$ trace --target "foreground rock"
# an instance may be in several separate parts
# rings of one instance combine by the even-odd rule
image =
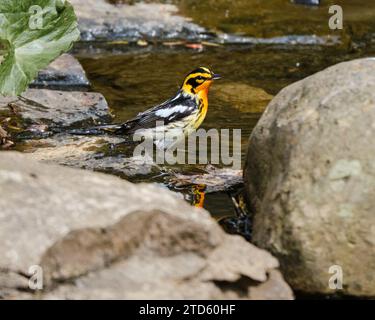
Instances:
[[[19,97],[0,97],[0,112],[4,113],[8,112],[9,116],[19,116],[30,124],[45,124],[59,127],[77,125],[83,122],[94,124],[109,118],[109,112],[107,103],[104,97],[99,93],[71,91],[72,92],[43,89],[29,89]]]
[[[115,177],[91,172],[41,164],[32,160],[26,155],[10,152],[0,152],[0,186],[2,193],[0,200],[0,286],[0,296],[4,298],[75,299],[100,299],[105,298],[132,299],[136,298],[153,299],[193,298],[198,299],[242,298],[253,299],[292,299],[292,292],[279,273],[277,260],[268,253],[255,247],[240,237],[226,235],[206,211],[193,208],[168,191],[152,185],[135,185]],[[31,265],[41,265],[44,276],[44,289],[35,293],[29,291],[27,274]]]
[[[39,72],[37,79],[30,85],[33,87],[64,90],[85,90],[89,88],[90,84],[86,76],[86,74],[82,66],[76,58],[71,55],[67,54],[63,54],[53,62],[45,69]]]
[[[170,4],[142,3],[137,3],[133,5],[113,5],[103,0],[70,0],[79,19],[79,25],[82,40],[90,41],[95,40],[127,39],[132,40],[136,40],[145,38],[160,39],[195,39],[204,37],[204,29],[190,22],[187,18],[176,15],[178,10],[176,6]]]
[[[253,237],[256,244],[271,251],[279,258],[284,276],[294,289],[312,293],[341,293],[356,296],[375,297],[375,276],[373,271],[375,267],[375,143],[375,59],[363,59],[336,65],[290,86],[280,92],[269,105],[250,138],[246,164],[244,172],[249,199],[255,211]],[[343,274],[343,290],[335,291],[329,288],[328,281],[334,275],[329,273],[329,268],[334,265],[341,266]]]

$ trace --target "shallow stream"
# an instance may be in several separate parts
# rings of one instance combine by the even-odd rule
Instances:
[[[73,52],[82,64],[92,84],[92,90],[103,94],[107,100],[113,115],[112,123],[121,123],[133,117],[140,112],[171,97],[177,90],[186,74],[199,66],[206,66],[222,76],[222,80],[214,83],[209,96],[209,111],[202,127],[206,129],[241,129],[242,160],[244,160],[248,138],[270,99],[286,86],[334,64],[353,59],[375,55],[375,2],[360,0],[323,1],[320,7],[297,5],[287,0],[257,1],[213,1],[176,0],[159,2],[177,4],[180,13],[202,27],[228,41],[209,40],[195,43],[182,40],[151,41],[147,39],[136,42],[121,41],[77,44]],[[164,173],[196,173],[204,171],[204,166],[185,166],[164,167],[160,170],[129,176],[107,169],[103,171],[121,176],[135,182],[153,182],[167,185]],[[226,192],[206,193],[204,205],[216,218],[234,214],[233,202]],[[329,15],[328,10],[331,4],[341,4],[344,14],[344,30],[330,30],[328,26]],[[129,151],[120,147],[109,150],[101,150],[113,159]],[[192,186],[179,189],[187,198],[192,197]],[[127,3],[140,1],[109,1]]]

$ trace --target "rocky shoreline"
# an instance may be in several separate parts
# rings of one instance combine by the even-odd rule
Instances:
[[[6,152],[0,153],[2,193],[0,216],[5,257],[1,262],[0,295],[6,298],[147,298],[142,286],[159,286],[152,298],[165,299],[172,290],[176,298],[201,298],[292,299],[293,295],[289,287],[282,279],[276,259],[237,236],[226,235],[204,210],[198,211],[166,190],[144,185],[134,185],[114,177],[42,164],[31,159],[57,164],[60,156],[65,165],[90,168],[90,160],[84,157],[95,149],[97,137],[73,138],[61,136],[62,146],[53,145],[59,138],[56,134],[52,141],[43,138],[29,154]],[[349,296],[374,297],[373,280],[369,278],[375,259],[371,254],[374,241],[371,221],[374,195],[372,158],[367,142],[373,135],[374,77],[375,63],[373,59],[363,59],[337,65],[290,86],[281,91],[271,102],[251,135],[244,172],[247,199],[253,212],[252,242],[269,251],[279,259],[281,271],[293,289],[303,293],[329,295],[333,291],[328,285],[331,266],[342,266],[345,273],[345,285],[338,293]],[[51,91],[47,89],[31,89],[22,96],[27,100],[12,101],[30,123],[70,126],[87,120],[86,116],[95,122],[95,114],[108,115],[108,108],[103,97],[96,93]],[[46,293],[25,293],[27,268],[33,264],[41,265],[45,271]],[[175,275],[169,279],[181,259],[194,263],[187,272],[195,280],[174,288]],[[124,271],[131,273],[134,267],[154,274],[161,264],[167,267],[160,279],[124,278]],[[76,107],[55,109],[57,96],[66,101],[74,99]],[[110,158],[103,166],[117,166],[122,173],[126,165],[121,158],[112,163]],[[264,276],[251,273],[253,263],[260,264]],[[233,290],[229,293],[216,283],[229,281]],[[153,228],[160,224],[148,237],[140,237],[144,229]],[[24,245],[23,237],[32,246],[39,249],[35,254]],[[169,242],[183,237],[182,249]],[[212,176],[195,176],[194,181],[212,180]],[[106,137],[100,143],[116,143],[116,138]],[[174,229],[175,219],[181,219],[180,224],[187,227]],[[23,229],[22,234],[15,232],[20,223],[30,229]],[[91,169],[97,169],[100,161],[92,163]],[[245,279],[252,279],[242,292]],[[38,245],[30,241],[35,233]],[[326,87],[320,87],[321,79],[325,79]],[[89,100],[87,112],[81,108]],[[3,99],[1,105],[8,106],[10,102]],[[181,180],[191,183],[189,176]],[[37,104],[29,106],[28,99]],[[98,278],[97,282],[92,283],[92,277]],[[110,186],[106,196],[105,185]],[[230,256],[236,264],[229,263]],[[165,287],[167,279],[172,283]],[[211,284],[205,283],[210,276]],[[352,96],[360,90],[361,95]],[[188,276],[182,272],[181,279]],[[40,111],[39,105],[47,108]]]
[[[17,151],[0,151],[0,252],[0,299],[295,299],[293,291],[305,295],[375,298],[374,212],[375,177],[373,137],[375,133],[375,60],[371,58],[340,63],[286,87],[274,97],[262,89],[236,82],[223,84],[217,97],[237,110],[263,114],[249,139],[243,174],[241,170],[211,169],[199,174],[176,174],[166,182],[175,187],[205,184],[207,193],[225,192],[244,184],[244,195],[251,217],[251,239],[225,233],[208,211],[188,205],[181,196],[155,184],[135,184],[111,175],[91,171],[108,171],[128,178],[162,171],[154,162],[146,165],[126,156],[112,156],[111,150],[125,148],[120,137],[71,135],[68,130],[106,123],[112,119],[111,109],[102,93],[93,92],[83,67],[72,55],[65,54],[40,73],[30,88],[20,97],[0,98],[0,143],[6,150],[13,147],[12,137],[16,137]],[[149,40],[171,41],[249,44],[337,44],[338,38],[327,36],[297,36],[262,38],[211,32],[177,13],[177,6],[162,4],[140,4],[115,7],[104,1],[70,0],[76,9],[85,46],[94,42],[134,41],[139,46],[146,46]],[[29,289],[32,266],[39,266],[43,272],[43,290]]]

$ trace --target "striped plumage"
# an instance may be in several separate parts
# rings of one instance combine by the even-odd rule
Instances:
[[[134,118],[121,125],[115,132],[116,134],[127,135],[134,134],[136,131],[146,136],[150,136],[155,137],[156,133],[163,129],[166,132],[176,129],[182,129],[184,136],[188,135],[195,129],[199,128],[207,113],[208,105],[208,90],[214,80],[221,78],[205,67],[200,67],[187,75],[182,85],[174,97],[144,112],[140,113]],[[168,141],[157,141],[155,142],[159,147],[166,148],[172,143]],[[163,127],[158,126],[158,122],[163,122]]]

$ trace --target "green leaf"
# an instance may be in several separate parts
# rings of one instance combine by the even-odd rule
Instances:
[[[72,5],[63,0],[0,0],[0,54],[3,58],[0,57],[0,94],[5,95],[20,95],[35,78],[40,70],[46,67],[51,62],[63,53],[70,50],[74,42],[78,40],[80,35],[77,20]]]

